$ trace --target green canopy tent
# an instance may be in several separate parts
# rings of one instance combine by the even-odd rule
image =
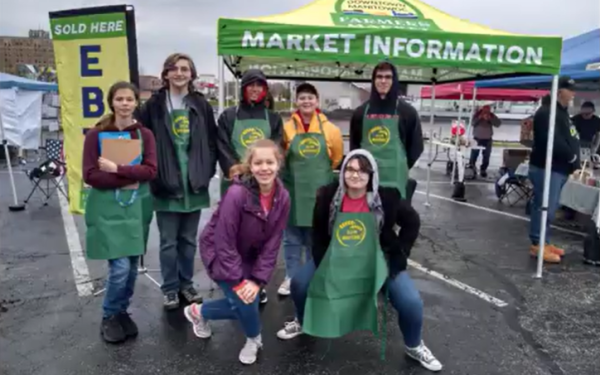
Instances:
[[[348,81],[370,81],[373,66],[385,58],[398,67],[399,78],[402,82],[432,84],[448,82],[538,74],[555,75],[552,95],[556,100],[558,77],[561,61],[562,38],[521,35],[492,29],[451,16],[417,0],[318,0],[289,13],[264,17],[241,19],[220,18],[218,22],[219,86],[219,113],[223,112],[224,96],[224,69],[225,65],[237,79],[248,68],[260,68],[270,79],[290,79]],[[548,155],[552,155],[555,109],[553,109],[549,136]],[[548,189],[544,191],[544,208],[548,203]],[[542,242],[545,238],[545,229],[543,225]],[[429,207],[429,187],[426,194]],[[549,185],[549,173],[545,179]],[[433,125],[433,111],[430,119]],[[549,157],[547,167],[552,162]]]

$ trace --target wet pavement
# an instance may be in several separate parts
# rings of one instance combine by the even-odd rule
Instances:
[[[274,334],[293,313],[291,300],[277,298],[276,290],[283,277],[283,266],[281,262],[268,290],[270,300],[262,312],[264,350],[256,366],[244,367],[236,359],[244,340],[236,322],[213,322],[214,337],[205,341],[195,337],[180,310],[169,313],[163,311],[158,268],[158,232],[153,224],[146,261],[150,273],[139,276],[131,312],[140,329],[139,337],[120,346],[104,345],[99,336],[102,295],[80,297],[76,289],[70,251],[58,199],[54,198],[45,208],[37,199],[32,200],[25,212],[8,213],[10,194],[7,174],[0,172],[0,374],[12,375],[127,374],[315,374],[428,374],[404,356],[394,311],[386,311],[386,360],[380,360],[381,340],[369,333],[358,333],[336,340],[325,340],[302,337],[286,342],[279,341]],[[414,177],[420,181],[413,205],[422,215],[423,228],[411,258],[417,264],[409,270],[425,302],[424,341],[445,366],[443,373],[466,375],[540,375],[545,374],[598,375],[600,365],[600,269],[582,265],[582,236],[558,231],[553,232],[555,242],[568,250],[563,264],[545,267],[544,279],[534,280],[535,262],[528,254],[527,220],[522,207],[507,208],[494,198],[492,184],[480,181],[467,186],[468,207],[448,201],[451,191],[447,178],[439,169],[432,174],[431,207],[424,207],[425,171],[413,170]],[[86,261],[93,292],[101,291],[106,271],[105,262]],[[217,297],[198,260],[196,267],[195,283],[206,298]],[[17,174],[17,183],[20,196],[28,193],[30,184],[22,174]],[[81,217],[75,217],[80,242],[84,240],[85,229]],[[488,296],[507,303],[503,308],[487,301]],[[521,219],[481,209],[477,207],[507,212]],[[204,223],[211,214],[208,210],[201,215]],[[476,289],[471,291],[455,280]],[[212,190],[216,198],[216,180]]]

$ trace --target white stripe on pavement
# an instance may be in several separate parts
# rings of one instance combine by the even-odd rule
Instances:
[[[409,259],[408,262],[409,266],[427,274],[444,282],[450,285],[475,296],[481,299],[498,307],[505,307],[509,304],[484,292],[470,286],[425,267],[420,264]]]
[[[69,205],[66,198],[60,193],[56,194],[58,196],[65,233],[68,246],[75,283],[79,296],[91,296],[93,293],[93,287],[90,276],[89,271],[83,252],[78,231],[73,217],[69,210]],[[64,185],[61,180],[60,186],[64,191]]]
[[[493,213],[520,220],[529,222],[531,220],[527,217],[518,215],[489,208],[488,207],[480,206],[466,202],[462,202],[449,198],[430,193],[429,196],[433,198],[450,202],[460,205],[481,210],[486,212]],[[552,228],[559,231],[579,236],[585,237],[587,235],[581,232],[557,226],[551,225]],[[422,195],[426,195],[426,192],[418,190],[414,192]]]

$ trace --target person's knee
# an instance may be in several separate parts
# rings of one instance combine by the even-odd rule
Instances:
[[[110,265],[109,276],[110,282],[117,283],[125,283],[128,278],[129,278],[132,268],[130,260],[127,258],[122,258],[111,261]],[[137,272],[137,268],[135,271]]]

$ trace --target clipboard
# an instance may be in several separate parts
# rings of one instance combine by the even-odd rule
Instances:
[[[118,165],[137,165],[141,164],[142,158],[142,145],[141,140],[137,139],[112,138],[102,139],[101,150],[101,156],[113,162]],[[140,183],[136,183],[122,188],[123,189],[138,189]]]

